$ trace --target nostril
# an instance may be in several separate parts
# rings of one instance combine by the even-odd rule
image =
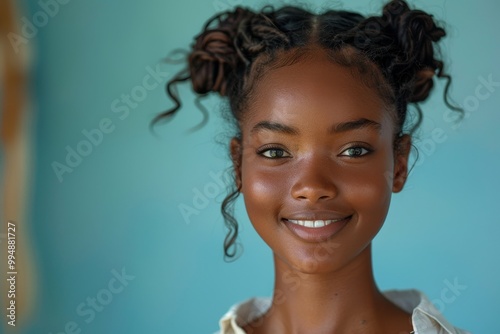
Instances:
[[[316,194],[312,193],[309,195],[299,195],[295,197],[298,199],[305,200],[318,201],[323,200],[327,200],[332,198],[335,197],[334,194],[330,195],[323,195],[317,196]]]
[[[301,178],[300,181],[296,181],[291,190],[291,196],[298,200],[303,200],[305,199],[314,202],[335,198],[338,194],[338,190],[335,184],[330,180],[325,180],[321,179],[313,180],[310,178]]]

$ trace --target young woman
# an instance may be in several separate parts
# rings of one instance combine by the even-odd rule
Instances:
[[[434,77],[450,79],[443,69],[443,62],[435,58],[435,45],[446,33],[436,25],[431,15],[418,10],[411,10],[404,1],[391,1],[383,9],[382,16],[364,17],[357,13],[330,10],[318,15],[300,8],[288,6],[278,9],[266,7],[258,13],[241,7],[208,20],[187,58],[188,66],[168,83],[168,92],[177,104],[174,108],[158,116],[156,120],[169,119],[181,106],[173,85],[190,79],[194,91],[200,95],[215,92],[228,99],[235,130],[228,149],[234,168],[232,190],[222,204],[222,211],[229,231],[224,244],[225,256],[235,257],[238,225],[232,213],[232,202],[242,193],[250,220],[257,232],[272,250],[276,269],[273,298],[253,298],[234,305],[220,320],[220,334],[240,333],[374,333],[389,334],[466,333],[449,324],[423,293],[417,290],[379,291],[372,274],[371,242],[382,226],[387,215],[392,193],[402,191],[409,170],[408,161],[412,141],[410,136],[420,122],[420,108],[415,117],[407,117],[408,105],[426,100],[432,88]],[[447,100],[448,85],[445,92],[445,104],[456,110]]]

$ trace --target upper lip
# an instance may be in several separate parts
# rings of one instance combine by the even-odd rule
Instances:
[[[322,211],[305,211],[295,212],[283,217],[283,219],[292,220],[336,220],[346,218],[352,215],[348,214],[344,214],[334,211],[328,211],[324,210]]]

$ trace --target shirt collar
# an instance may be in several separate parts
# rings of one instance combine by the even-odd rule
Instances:
[[[412,313],[412,324],[414,328],[415,334],[439,333],[448,334],[456,334],[457,332],[454,327],[450,324],[436,308],[424,293],[414,289],[408,290],[389,290],[384,292],[384,294],[387,298],[406,312]]]
[[[455,329],[434,306],[424,293],[418,290],[412,289],[410,290],[390,290],[383,292],[386,297],[395,304],[407,312],[412,313],[412,322],[415,334],[429,334],[431,333],[454,334],[458,333]],[[241,303],[233,305],[225,315],[220,319],[219,324],[221,329],[220,334],[246,334],[240,326],[257,318],[266,312],[271,305],[272,300],[268,297],[253,297]]]

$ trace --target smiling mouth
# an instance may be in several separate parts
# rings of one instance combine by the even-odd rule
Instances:
[[[284,220],[294,224],[310,228],[320,228],[331,224],[332,223],[338,222],[346,219],[350,217],[346,217],[344,218],[328,220],[297,220],[287,219],[285,218]]]
[[[324,242],[338,233],[352,220],[353,214],[342,218],[322,220],[296,220],[283,218],[282,221],[289,231],[297,237],[307,242]]]

